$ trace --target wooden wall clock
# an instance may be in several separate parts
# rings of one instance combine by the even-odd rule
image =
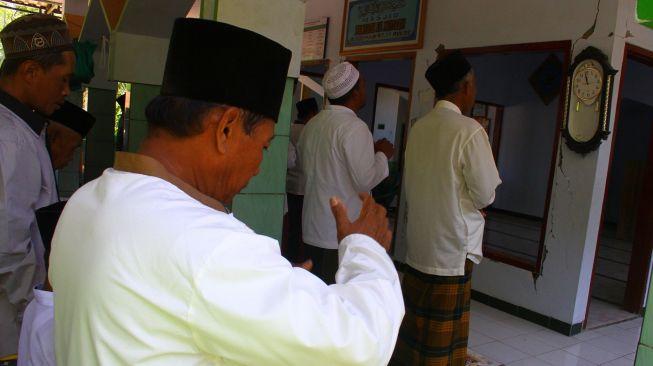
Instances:
[[[606,55],[596,48],[591,46],[585,49],[575,58],[568,75],[566,92],[565,109],[562,132],[570,149],[583,155],[597,149],[610,133],[609,128],[609,120],[614,79],[617,70],[612,68]]]

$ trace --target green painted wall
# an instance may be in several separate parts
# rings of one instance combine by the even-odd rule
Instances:
[[[250,181],[247,187],[235,198],[232,207],[235,216],[245,223],[257,233],[281,240],[285,200],[285,185],[290,122],[292,109],[292,97],[295,78],[287,78],[285,92],[279,117],[275,131],[275,137],[269,149],[265,153],[260,173]]]
[[[56,172],[60,197],[63,199],[70,197],[75,190],[80,187],[80,156],[81,148],[76,150],[73,160],[65,167]],[[82,95],[81,91],[71,92],[71,93],[67,98],[68,101],[82,107]]]
[[[129,111],[128,144],[125,150],[132,152],[136,151],[145,137],[147,132],[147,124],[145,116],[145,109],[147,105],[153,98],[159,94],[160,90],[160,86],[153,85],[139,84],[135,83],[131,85],[130,107]]]
[[[100,176],[104,170],[113,165],[114,148],[115,108],[116,90],[92,88],[88,88],[88,100],[87,111],[96,117],[96,122],[87,136],[85,145],[84,168],[84,182],[88,182]]]
[[[642,331],[640,339],[640,343],[638,347],[635,366],[648,366],[653,365],[653,280],[650,284],[649,289],[644,320],[642,327]]]

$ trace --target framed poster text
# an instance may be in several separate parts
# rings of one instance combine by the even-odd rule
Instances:
[[[340,55],[346,55],[401,50],[418,49],[422,47],[423,41],[424,18],[426,13],[426,0],[345,0]]]

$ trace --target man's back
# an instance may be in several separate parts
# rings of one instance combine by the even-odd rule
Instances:
[[[478,210],[490,204],[494,198],[494,191],[499,181],[486,132],[476,121],[460,114],[460,110],[452,103],[440,101],[432,111],[417,122],[410,131],[405,158],[405,186],[408,208],[408,264],[423,272],[442,276],[463,275],[463,264],[468,253],[479,254],[475,251],[482,237],[484,219]]]
[[[387,158],[381,153],[373,153],[373,138],[366,124],[356,116],[354,112],[346,107],[330,105],[315,116],[302,132],[298,146],[300,163],[306,179],[305,196],[303,216],[303,234],[305,243],[331,250],[337,248],[335,223],[329,204],[329,197],[338,196],[348,209],[349,218],[357,217],[361,208],[361,202],[357,193],[371,190],[388,175]]]
[[[63,365],[107,364],[116,365],[145,364],[167,365],[208,364],[242,364],[257,365],[290,364],[351,364],[355,357],[388,357],[403,311],[398,280],[392,285],[382,278],[397,278],[390,260],[380,275],[382,286],[396,295],[395,300],[384,298],[388,312],[371,320],[366,315],[371,306],[354,317],[347,309],[368,302],[381,306],[361,289],[356,291],[361,302],[354,305],[306,271],[292,268],[279,254],[278,243],[269,238],[257,235],[231,215],[217,211],[203,205],[162,179],[107,169],[102,177],[80,188],[66,205],[54,238],[50,273],[55,293],[55,327],[57,363]],[[372,241],[373,248],[381,253],[383,249]],[[375,355],[380,349],[385,355]]]

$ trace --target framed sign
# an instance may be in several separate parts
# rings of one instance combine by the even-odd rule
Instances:
[[[344,7],[343,24],[340,54],[345,55],[379,52],[394,50],[418,49],[422,47],[423,39],[424,18],[426,14],[426,6],[427,0],[345,0]]]
[[[325,56],[326,44],[328,28],[328,17],[322,17],[317,19],[313,19],[305,21],[304,26],[302,45],[302,61],[322,60]]]

